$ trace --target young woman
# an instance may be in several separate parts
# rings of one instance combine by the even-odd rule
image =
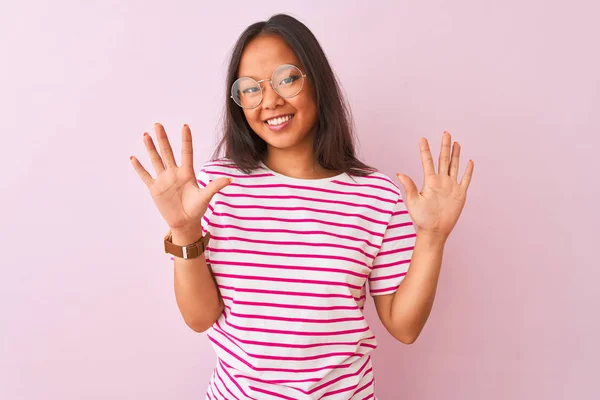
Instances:
[[[182,166],[177,166],[165,130],[159,123],[155,125],[161,156],[146,132],[143,140],[158,177],[153,179],[134,156],[131,160],[171,231],[165,239],[165,250],[174,256],[176,301],[186,324],[198,333],[206,331],[218,358],[205,398],[209,399],[375,399],[371,353],[378,344],[363,315],[367,283],[381,322],[392,336],[404,343],[412,343],[422,331],[434,301],[444,245],[462,210],[474,165],[470,161],[460,185],[457,181],[460,147],[455,141],[450,155],[451,136],[444,132],[437,173],[425,138],[420,144],[425,180],[420,193],[410,177],[397,175],[407,192],[406,204],[393,180],[356,159],[349,114],[328,60],[316,39],[306,26],[288,15],[278,15],[250,26],[241,35],[233,51],[227,78],[228,97],[223,138],[213,157],[196,173],[193,167],[191,129],[185,124],[182,130]]]

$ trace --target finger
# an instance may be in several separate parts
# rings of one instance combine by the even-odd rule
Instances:
[[[153,141],[150,135],[146,131],[144,134],[144,144],[147,150],[150,157],[152,163],[157,174],[165,170],[165,167],[161,158],[157,151]]]
[[[467,190],[471,182],[474,168],[474,162],[471,160],[469,160],[465,172],[461,181],[460,186]]]
[[[155,130],[159,144],[159,147],[162,158],[166,168],[172,168],[177,167],[172,150],[171,146],[164,128],[161,123],[155,123]]]
[[[134,156],[130,156],[130,160],[135,170],[146,185],[146,186],[150,186],[153,182],[154,181],[152,177],[141,164]]]
[[[438,168],[440,175],[448,175],[449,168],[450,162],[450,154],[451,136],[446,130],[442,137],[442,144],[440,153],[439,157]]]
[[[182,131],[182,148],[181,152],[182,156],[182,167],[190,169],[193,171],[193,151],[191,131],[188,125],[184,124]]]
[[[461,148],[458,142],[454,142],[450,167],[450,175],[452,179],[456,182],[457,180],[459,165],[460,153]]]
[[[432,156],[430,150],[428,142],[426,138],[420,138],[420,149],[423,169],[425,177],[431,175],[435,175],[435,170]]]
[[[409,177],[403,174],[397,173],[396,175],[405,189],[406,193],[406,200],[408,201],[412,199],[412,197],[418,194],[418,189],[416,185],[413,180]]]
[[[222,189],[227,186],[232,182],[231,178],[226,178],[223,177],[212,180],[203,190],[208,196],[207,201],[208,204],[214,195]]]

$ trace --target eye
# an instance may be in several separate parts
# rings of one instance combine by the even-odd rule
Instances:
[[[248,94],[255,93],[259,91],[260,91],[260,89],[256,87],[253,87],[245,89],[241,92],[244,94]]]
[[[284,78],[280,83],[280,85],[290,84],[300,78],[298,77],[300,76],[289,76],[291,77]]]

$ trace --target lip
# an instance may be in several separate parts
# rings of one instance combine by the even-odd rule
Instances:
[[[274,116],[272,116],[263,120],[264,124],[265,122],[271,119],[282,117],[289,115],[295,116],[295,114],[293,113],[287,113],[285,114],[281,114]]]
[[[281,124],[277,125],[270,125],[265,121],[264,123],[270,130],[275,131],[280,131],[287,127],[288,124],[292,121],[294,117],[292,117],[292,118],[288,120]],[[291,115],[289,114],[284,114],[280,116]]]

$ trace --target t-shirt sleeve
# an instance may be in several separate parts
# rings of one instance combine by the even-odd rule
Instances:
[[[383,240],[379,251],[372,264],[372,269],[368,277],[369,287],[369,291],[372,296],[382,295],[395,293],[407,273],[412,256],[414,247],[416,240],[416,230],[400,193],[394,206],[392,214],[385,231]]]
[[[203,217],[200,222],[202,230],[203,237],[209,229],[209,223],[211,218],[214,211],[215,201],[215,196],[213,196]],[[196,174],[198,185],[200,189],[205,188],[212,179],[210,175],[205,172],[205,168],[201,168]],[[204,254],[208,263],[210,259],[209,251],[207,248]],[[167,252],[166,254],[172,262],[175,257]]]

